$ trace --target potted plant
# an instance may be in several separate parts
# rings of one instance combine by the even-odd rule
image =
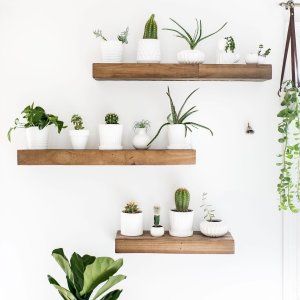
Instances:
[[[162,29],[170,31],[175,32],[176,36],[185,40],[189,45],[190,49],[181,51],[177,54],[177,59],[179,63],[192,64],[202,64],[205,60],[205,54],[201,51],[196,49],[197,45],[202,41],[214,35],[224,28],[227,23],[224,24],[221,28],[214,32],[208,35],[204,36],[201,34],[203,33],[202,28],[202,24],[201,20],[196,19],[196,28],[193,34],[189,33],[186,29],[173,19],[171,17],[170,19],[179,29],[167,28]]]
[[[143,234],[143,214],[141,210],[139,208],[137,203],[133,201],[126,203],[124,210],[121,213],[121,234],[127,236],[139,236]]]
[[[74,128],[74,130],[70,130],[69,132],[73,149],[85,149],[86,147],[89,135],[89,130],[86,130],[83,125],[83,121],[81,116],[77,114],[74,114],[71,118],[71,123],[73,124]]]
[[[118,115],[114,113],[110,113],[105,116],[105,123],[107,124],[101,124],[100,123],[99,128],[100,146],[99,147],[100,150],[120,150],[123,148],[122,145],[122,140],[123,126],[118,123],[119,119]]]
[[[64,272],[66,276],[68,289],[61,286],[52,276],[48,275],[48,281],[59,293],[63,300],[97,300],[95,299],[104,300],[117,300],[119,297],[122,291],[118,289],[111,291],[109,290],[127,277],[123,275],[115,275],[122,266],[123,264],[123,259],[114,260],[109,257],[98,257],[87,255],[81,256],[74,252],[70,260],[65,256],[63,249],[62,248],[53,250],[52,255]],[[96,290],[101,284],[101,286],[96,292]]]
[[[200,206],[204,208],[204,219],[200,224],[200,230],[203,235],[210,237],[219,237],[223,236],[228,232],[228,228],[226,224],[220,219],[215,218],[214,210],[211,207],[211,205],[207,205],[206,202],[207,193],[203,193],[202,199],[203,203],[204,204]]]
[[[188,121],[187,118],[193,114],[197,112],[196,105],[183,112],[183,110],[186,104],[189,99],[198,89],[192,91],[185,100],[178,112],[177,111],[174,105],[173,100],[171,96],[169,86],[166,94],[169,99],[171,112],[167,118],[167,122],[162,125],[161,126],[158,131],[154,137],[149,143],[149,145],[158,137],[162,129],[166,126],[168,126],[168,149],[189,149],[192,147],[191,143],[190,134],[192,132],[192,128],[203,128],[210,131],[213,136],[213,132],[207,127],[199,124],[192,121]]]
[[[134,123],[134,130],[135,134],[132,141],[133,147],[136,149],[147,149],[149,148],[148,144],[151,139],[148,134],[148,130],[150,127],[150,122],[147,120],[142,120]]]
[[[122,62],[123,58],[123,46],[124,44],[128,44],[128,40],[129,28],[127,27],[125,31],[118,35],[116,40],[112,39],[113,40],[109,40],[104,36],[103,35],[101,30],[96,30],[95,29],[94,34],[96,37],[101,39],[101,43],[102,61],[105,63],[118,63]]]
[[[22,117],[22,121],[18,118],[15,119],[14,126],[9,129],[7,136],[9,141],[11,141],[11,136],[12,132],[18,128],[26,128],[26,135],[27,139],[28,149],[48,149],[48,140],[49,126],[52,125],[56,126],[59,134],[62,129],[68,127],[64,126],[64,122],[62,121],[56,116],[52,114],[47,114],[43,108],[39,106],[34,106],[34,102],[32,104],[26,107],[21,113]]]
[[[266,64],[267,62],[267,56],[271,53],[271,49],[269,48],[265,50],[264,49],[263,43],[259,45],[258,54],[258,64]]]
[[[156,15],[152,14],[147,22],[145,26],[143,38],[139,41],[138,45],[137,58],[137,62],[140,63],[159,63],[161,59],[160,43],[157,36],[157,24],[155,20],[154,21],[155,16]]]
[[[160,206],[154,206],[154,224],[151,228],[150,232],[153,237],[160,237],[164,235],[164,227],[160,225]]]
[[[219,42],[219,48],[218,61],[216,61],[220,64],[233,64],[238,62],[240,58],[240,55],[236,53],[235,54],[236,44],[234,38],[231,36],[227,37],[226,37]]]
[[[176,209],[170,210],[170,232],[169,232],[171,236],[182,237],[188,237],[193,235],[193,223],[194,211],[189,209],[190,195],[189,191],[184,188],[179,188],[175,193],[175,201]]]

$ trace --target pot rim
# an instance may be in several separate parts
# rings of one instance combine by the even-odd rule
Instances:
[[[189,213],[195,211],[190,209],[189,210],[184,212],[178,211],[176,209],[172,209],[169,211],[177,213]]]
[[[138,215],[143,213],[143,211],[140,211],[136,213],[127,213],[123,211],[120,212],[126,215]]]
[[[212,219],[214,220],[209,221],[211,220],[205,220],[206,222],[211,223],[219,223],[224,221],[221,219]]]

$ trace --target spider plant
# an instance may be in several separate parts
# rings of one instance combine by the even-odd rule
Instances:
[[[213,135],[213,134],[212,130],[207,127],[191,121],[187,121],[187,118],[198,111],[195,106],[192,107],[184,112],[183,110],[186,104],[190,98],[198,89],[193,90],[188,96],[183,103],[181,107],[177,113],[170,91],[169,86],[166,93],[169,99],[171,112],[167,117],[167,122],[162,125],[161,126],[158,131],[154,137],[148,144],[148,146],[158,137],[161,131],[165,126],[170,125],[177,124],[181,124],[185,126],[185,135],[186,137],[188,131],[192,132],[192,128],[203,128],[210,131],[211,135]]]
[[[214,35],[223,29],[227,24],[227,22],[220,28],[216,31],[212,33],[205,36],[203,36],[202,28],[202,24],[201,20],[196,18],[196,28],[194,32],[194,34],[189,33],[187,30],[176,21],[174,19],[170,18],[171,21],[180,28],[177,30],[178,29],[167,28],[163,28],[163,30],[167,30],[170,31],[175,32],[177,37],[184,39],[189,45],[191,50],[194,50],[199,43],[203,40],[208,38]]]

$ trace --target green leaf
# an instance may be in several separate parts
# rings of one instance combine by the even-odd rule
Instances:
[[[74,279],[74,284],[77,291],[79,292],[82,290],[84,283],[84,276],[85,266],[82,258],[79,254],[75,253],[73,253],[73,254],[70,261],[71,265],[71,269],[73,273]]]
[[[84,283],[83,288],[80,293],[81,297],[91,292],[101,283],[107,280],[119,270],[123,264],[123,260],[121,259],[115,261],[111,258],[107,257],[98,257],[100,258],[96,258],[94,262],[86,267],[83,277],[84,277]]]
[[[73,272],[72,271],[68,260],[64,253],[63,249],[62,248],[58,248],[58,249],[53,250],[52,255],[56,261],[60,266],[63,270],[67,276],[71,281],[72,282],[74,282]]]
[[[108,290],[112,287],[126,278],[126,276],[122,275],[117,275],[115,276],[111,276],[107,282],[99,289],[93,298],[93,300],[97,299],[99,297]]]
[[[49,283],[55,287],[64,300],[77,300],[76,298],[71,292],[64,288],[60,286],[56,280],[52,277],[49,275],[48,274],[48,279]]]
[[[101,300],[114,300],[118,299],[120,295],[122,292],[122,290],[116,290],[114,291],[113,291],[107,294],[103,297],[102,296]]]
[[[198,88],[194,90],[188,95],[188,96],[185,100],[178,113],[178,118],[180,118],[182,111],[184,107],[189,99],[195,92],[199,90],[199,88]]]
[[[196,41],[197,44],[201,41],[210,37],[214,35],[223,29],[227,24],[227,21],[223,26],[216,31],[202,38],[201,36],[198,40],[199,41]]]
[[[166,125],[170,125],[170,123],[164,123],[159,129],[155,136],[153,138],[148,144],[147,146],[151,145],[153,142],[159,135],[161,131]]]
[[[169,98],[171,111],[173,122],[173,124],[178,124],[178,115],[177,115],[175,107],[171,96],[169,86],[167,91],[166,95],[167,94]]]

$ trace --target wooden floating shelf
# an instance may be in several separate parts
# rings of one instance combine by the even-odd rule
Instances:
[[[191,165],[196,163],[196,150],[64,150],[50,149],[48,150],[18,150],[17,157],[18,155],[18,165]]]
[[[93,77],[97,80],[113,80],[160,81],[196,81],[203,80],[209,81],[213,80],[218,81],[263,81],[272,79],[272,65],[257,65],[235,64],[230,65],[226,64],[162,64],[112,63],[95,63],[93,66]]]
[[[166,233],[163,237],[155,238],[150,235],[149,231],[144,231],[143,236],[134,237],[122,236],[118,230],[115,241],[115,253],[159,253],[182,254],[235,254],[235,249],[234,240],[231,234],[229,233],[222,237],[218,238],[210,238],[203,235],[199,232],[195,232],[192,237],[183,238],[173,237]]]

